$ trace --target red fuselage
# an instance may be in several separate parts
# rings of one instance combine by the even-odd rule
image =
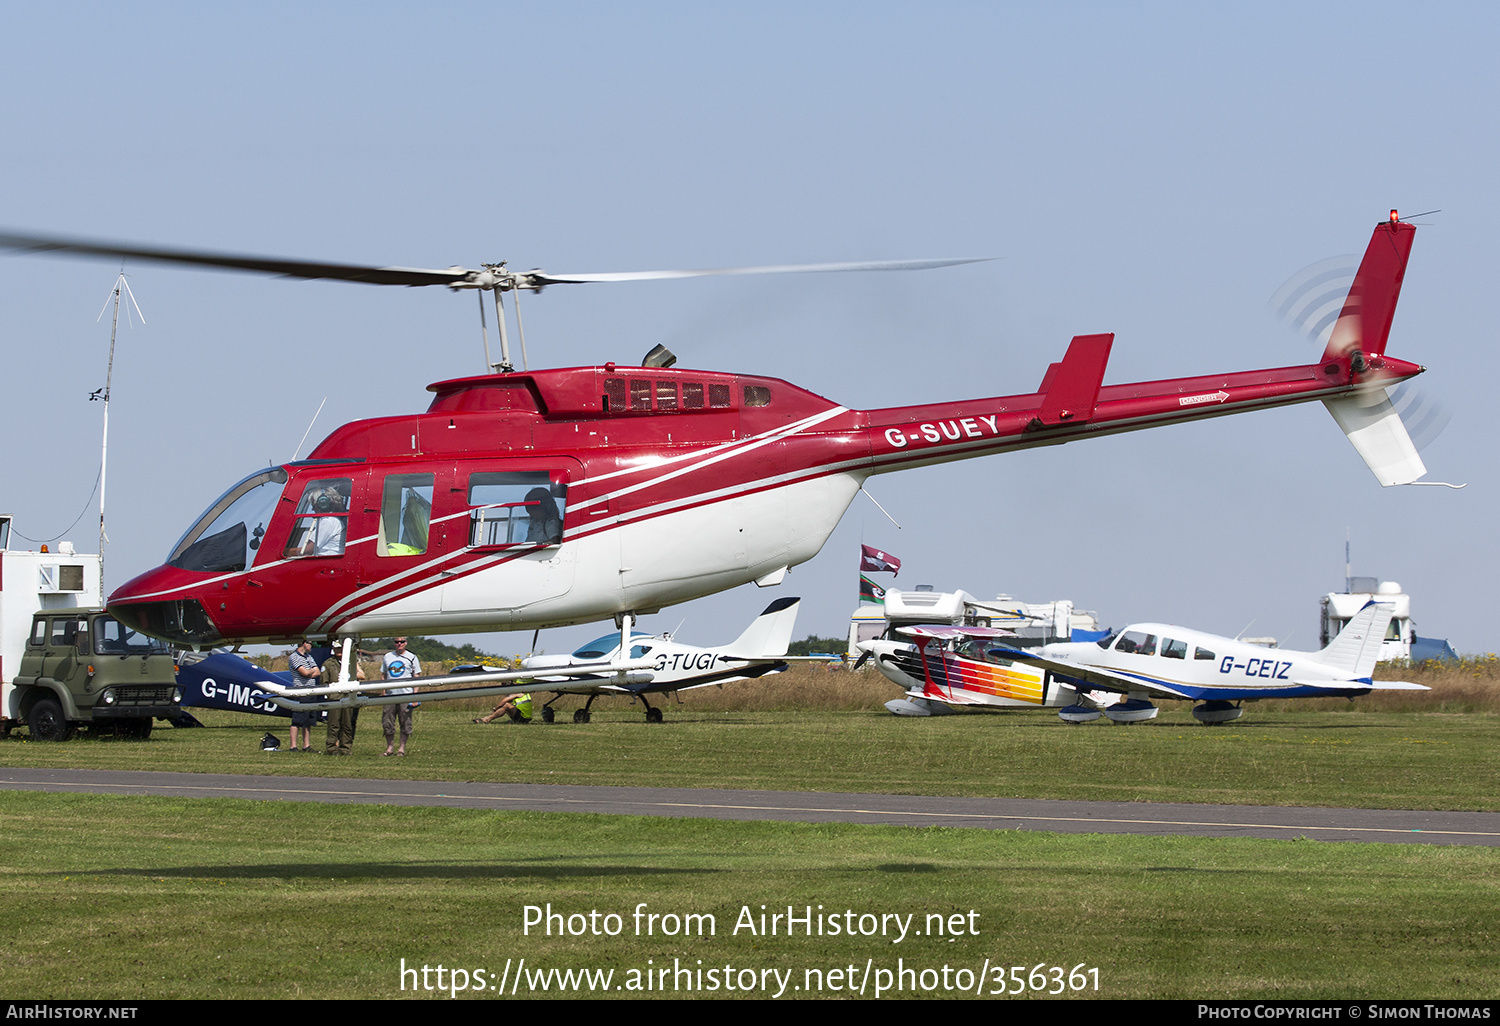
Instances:
[[[1079,336],[1035,393],[871,411],[851,410],[779,379],[716,372],[607,365],[465,378],[430,385],[435,397],[425,413],[353,422],[335,431],[304,461],[252,475],[210,508],[180,541],[166,563],[122,585],[109,599],[111,612],[134,627],[182,644],[199,646],[322,635],[529,629],[654,610],[766,577],[815,556],[867,476],[890,471],[1189,420],[1371,391],[1421,372],[1419,366],[1384,356],[1386,316],[1379,336],[1307,366],[1102,386],[1113,336]],[[1410,243],[1410,225],[1378,226],[1365,264],[1401,251],[1386,276],[1397,292]]]

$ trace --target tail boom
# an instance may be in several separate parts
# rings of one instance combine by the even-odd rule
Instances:
[[[1106,334],[1075,336],[1062,361],[1051,365],[1038,391],[1032,394],[877,410],[858,415],[867,429],[872,474],[935,463],[1247,411],[1322,400],[1383,485],[1408,483],[1426,473],[1399,420],[1385,400],[1386,388],[1423,372],[1423,367],[1384,354],[1415,231],[1393,211],[1390,220],[1377,225],[1322,359],[1316,364],[1105,386],[1102,381],[1115,336]]]
[[[1330,375],[1327,365],[1320,364],[1101,386],[1091,407],[1048,425],[1043,418],[1049,392],[870,411],[865,414],[874,473],[1141,429],[1311,401],[1334,399],[1370,389],[1370,384],[1348,371]],[[1381,358],[1381,384],[1393,384],[1422,372],[1421,366],[1389,358]],[[1373,377],[1373,367],[1363,377]]]

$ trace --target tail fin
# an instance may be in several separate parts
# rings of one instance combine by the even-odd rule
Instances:
[[[1390,220],[1377,225],[1323,355],[1323,363],[1351,357],[1357,351],[1366,359],[1384,354],[1414,235],[1414,227],[1397,219],[1396,211],[1392,211]]]
[[[800,603],[800,597],[785,597],[773,601],[749,626],[740,637],[726,647],[727,653],[735,658],[762,658],[783,656],[787,653]]]
[[[1387,388],[1376,388],[1369,391],[1324,400],[1324,404],[1382,486],[1410,484],[1427,474],[1426,468],[1397,412],[1390,401]]]
[[[1325,406],[1383,486],[1408,484],[1424,476],[1427,470],[1391,402],[1385,388],[1376,385],[1414,236],[1414,226],[1400,221],[1396,211],[1392,211],[1390,220],[1377,224],[1322,357],[1325,371],[1346,361],[1352,377],[1365,380],[1366,371],[1373,371],[1370,390],[1324,400]]]
[[[1352,618],[1345,627],[1319,655],[1322,662],[1348,673],[1352,679],[1369,679],[1379,658],[1382,642],[1394,612],[1394,606],[1370,601]]]

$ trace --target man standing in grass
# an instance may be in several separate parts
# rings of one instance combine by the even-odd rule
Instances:
[[[358,708],[349,706],[328,710],[327,731],[324,755],[349,755],[352,751],[352,744],[357,724]],[[321,683],[323,687],[331,687],[337,684],[342,669],[340,647],[336,644],[322,667]],[[366,678],[358,663],[358,650],[353,652],[355,679],[361,681]]]
[[[404,702],[385,706],[382,715],[382,727],[387,746],[384,756],[404,756],[407,743],[413,728],[413,711],[415,703]],[[384,656],[382,663],[384,679],[390,681],[408,681],[420,676],[421,668],[419,659],[407,649],[408,638],[399,637],[394,640],[395,649]],[[405,686],[386,689],[386,695],[407,695],[415,693],[414,687]],[[399,724],[399,748],[392,752],[396,741],[398,720]]]
[[[311,642],[304,638],[289,657],[289,668],[295,678],[294,688],[310,688],[315,686],[319,673],[317,664],[310,654],[312,647]],[[299,710],[293,712],[291,720],[291,735],[290,750],[295,751],[311,752],[311,728],[317,715],[311,711]],[[298,742],[299,729],[302,735],[303,745],[299,747]]]

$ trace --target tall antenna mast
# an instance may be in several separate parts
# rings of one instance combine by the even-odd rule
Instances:
[[[134,307],[136,314],[144,325],[144,318],[129,286],[122,266],[112,292],[96,319],[96,324],[112,301],[113,311],[110,346],[106,380],[106,384],[102,390],[91,394],[90,400],[102,400],[104,405],[99,500],[99,521],[100,590],[104,592],[103,570],[105,547],[108,541],[105,526],[108,434],[108,418],[113,366],[122,293],[129,300],[126,310],[128,318],[130,308]]]
[[[1350,568],[1349,555],[1349,528],[1344,528],[1344,594],[1351,594],[1355,589],[1355,579],[1350,575],[1354,571]]]

